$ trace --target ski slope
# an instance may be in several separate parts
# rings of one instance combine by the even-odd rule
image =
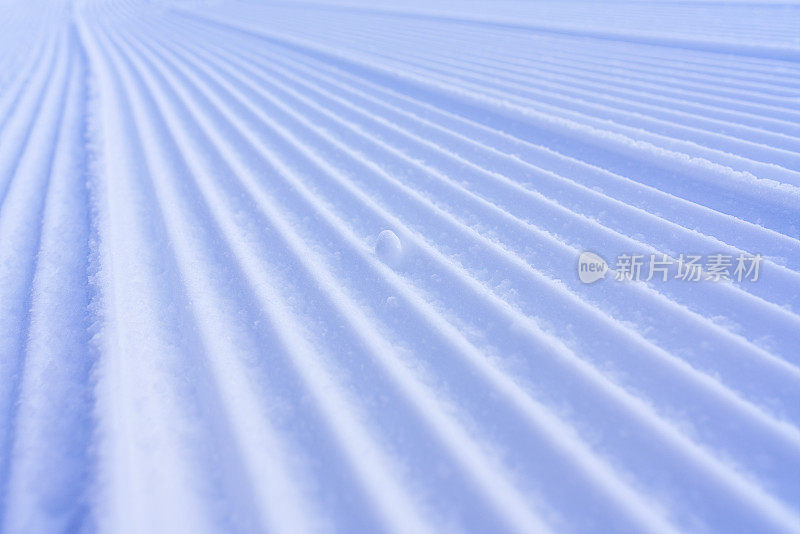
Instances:
[[[409,532],[800,532],[800,4],[792,2],[484,1],[0,0],[0,533]],[[757,281],[615,281],[616,259],[624,254],[763,256]],[[583,284],[576,266],[583,251],[598,253],[612,268],[603,280]]]

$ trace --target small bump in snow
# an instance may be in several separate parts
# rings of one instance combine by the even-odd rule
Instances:
[[[402,258],[402,247],[401,242],[397,235],[392,230],[384,230],[379,235],[375,247],[375,253],[383,262],[391,266],[396,266]]]

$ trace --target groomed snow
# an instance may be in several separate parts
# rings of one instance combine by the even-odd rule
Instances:
[[[792,2],[705,1],[603,2],[511,1],[0,0],[0,533],[465,532],[800,532],[800,4]],[[638,255],[670,261],[689,255],[732,257],[731,280],[713,281],[714,266],[704,264],[700,282],[680,279],[678,270],[621,282],[622,258]],[[733,269],[739,256],[760,259],[757,279],[736,279]],[[592,266],[579,278],[579,258]]]

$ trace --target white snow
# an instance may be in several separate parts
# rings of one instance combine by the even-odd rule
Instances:
[[[411,532],[800,532],[800,4],[788,1],[322,0],[0,0],[0,533]],[[692,255],[703,257],[701,278],[720,270],[708,257],[730,258],[731,281],[680,280]],[[624,281],[627,257],[670,261],[666,283],[645,264],[639,281]],[[758,281],[735,278],[736,258],[759,259]]]
[[[401,242],[397,235],[392,230],[383,230],[378,236],[375,247],[376,255],[389,265],[395,266],[401,261],[403,253]]]

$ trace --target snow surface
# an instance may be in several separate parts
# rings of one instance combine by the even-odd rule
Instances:
[[[800,4],[794,2],[330,1],[0,0],[0,531],[6,533],[401,532],[800,532]],[[616,282],[613,259],[631,254],[762,254],[757,282]],[[593,284],[580,283],[575,265],[584,250],[606,259],[612,272]]]

